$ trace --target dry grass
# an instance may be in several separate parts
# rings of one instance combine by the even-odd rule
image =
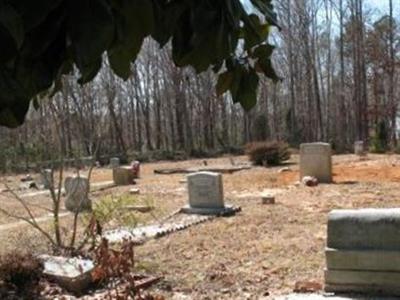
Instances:
[[[397,205],[400,194],[400,169],[398,156],[371,155],[367,161],[361,161],[353,155],[334,156],[334,178],[337,183],[329,185],[320,185],[314,188],[296,187],[292,184],[298,180],[296,156],[292,159],[291,172],[277,173],[279,167],[267,169],[258,167],[224,176],[224,188],[226,197],[232,203],[242,206],[242,212],[234,217],[217,219],[159,239],[151,241],[137,248],[136,253],[142,268],[165,276],[165,281],[157,286],[158,291],[170,298],[177,293],[190,295],[194,299],[256,299],[269,294],[269,298],[292,291],[297,281],[312,281],[323,282],[324,252],[327,213],[335,208],[380,207],[392,207]],[[144,164],[138,186],[141,192],[140,201],[150,202],[156,207],[155,214],[160,217],[173,211],[186,203],[186,185],[179,182],[185,175],[154,175],[153,170],[157,168],[198,166],[202,164],[202,159],[180,162],[168,162]],[[12,249],[14,246],[46,249],[38,239],[32,239],[30,232],[25,229],[16,229],[12,231],[0,231],[3,251]],[[276,195],[276,205],[262,205],[257,196],[263,189],[278,188],[283,189],[283,193]],[[116,196],[126,193],[129,187],[117,187],[93,194],[93,199],[97,201],[108,194]],[[99,169],[94,172],[94,181],[111,180],[111,170]],[[230,163],[228,158],[208,159],[208,165]],[[31,201],[46,203],[50,200],[45,197],[37,197]],[[3,199],[1,205],[13,206]],[[245,157],[238,157],[236,161],[245,161]],[[142,220],[149,221],[151,216]]]

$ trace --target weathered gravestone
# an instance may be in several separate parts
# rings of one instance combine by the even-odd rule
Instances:
[[[310,176],[314,177],[321,183],[328,183],[332,182],[332,165],[331,148],[330,144],[326,143],[305,143],[300,145],[300,182],[304,176]]]
[[[74,293],[80,293],[86,289],[92,282],[91,272],[94,270],[94,265],[91,260],[76,258],[70,258],[58,256],[41,255],[39,258],[43,261],[44,267],[43,273],[47,276],[56,281],[63,287],[67,290]]]
[[[65,207],[68,210],[74,212],[85,210],[89,210],[92,208],[91,201],[89,198],[89,191],[90,187],[88,178],[80,176],[74,177],[66,177],[64,184],[66,194]]]
[[[117,157],[112,157],[114,158],[110,158],[110,167],[112,168],[116,168],[120,166],[120,159]]]
[[[325,291],[330,292],[342,292],[361,293],[400,296],[400,209],[361,209],[359,210],[333,210],[328,216],[328,231],[326,255],[327,269],[325,273]]]
[[[127,185],[134,184],[135,182],[136,175],[135,174],[132,170],[132,166],[121,166],[123,167],[119,167],[113,168],[113,180],[116,185]]]
[[[358,141],[354,142],[354,151],[355,155],[362,156],[364,156],[366,153],[364,147],[364,142],[362,141]]]
[[[46,189],[50,189],[52,181],[52,170],[50,169],[43,169],[40,174],[40,182],[43,186]]]
[[[233,206],[225,206],[224,201],[222,175],[218,173],[208,172],[198,172],[187,176],[189,199],[189,205],[183,208],[183,212],[187,213],[202,214],[223,214],[233,210]]]

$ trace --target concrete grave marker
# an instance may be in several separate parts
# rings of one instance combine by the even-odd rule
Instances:
[[[52,170],[50,169],[43,169],[40,174],[40,183],[43,185],[44,189],[49,189],[51,186],[52,178]]]
[[[66,193],[65,208],[68,210],[73,212],[85,210],[90,210],[92,206],[89,197],[89,191],[90,187],[88,178],[80,176],[74,177],[67,177],[64,182],[65,191]]]
[[[335,210],[330,213],[328,219],[328,233],[326,255],[327,269],[325,273],[325,291],[330,292],[343,292],[375,294],[400,296],[400,209],[371,209],[349,210]]]
[[[41,255],[39,258],[43,261],[44,265],[44,269],[43,273],[58,282],[59,284],[70,292],[79,293],[85,290],[92,281],[91,273],[94,269],[94,263],[90,260],[75,258],[70,258],[58,256]]]
[[[120,166],[120,159],[117,157],[112,157],[114,158],[110,158],[110,167],[112,168],[116,168]]]
[[[328,183],[332,182],[332,165],[331,148],[330,144],[326,143],[306,143],[300,145],[300,182],[304,176],[310,176],[314,177],[321,183]]]
[[[198,172],[187,176],[189,199],[189,205],[184,208],[184,212],[190,213],[207,214],[216,214],[223,213],[233,208],[230,206],[225,206],[224,201],[223,188],[222,175],[218,173],[208,172]]]
[[[354,151],[355,155],[362,156],[364,156],[366,153],[364,147],[364,142],[362,141],[358,141],[354,142]]]
[[[119,167],[113,168],[113,180],[116,185],[127,185],[134,184],[136,176],[134,172],[132,171],[132,167],[130,166],[121,166],[123,167]]]

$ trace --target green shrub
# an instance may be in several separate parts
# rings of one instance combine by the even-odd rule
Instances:
[[[256,142],[250,143],[246,145],[246,153],[251,161],[256,165],[266,165],[271,166],[278,165],[290,158],[290,152],[287,144],[282,142],[273,141],[271,142]]]
[[[388,149],[388,129],[386,124],[383,120],[376,125],[375,133],[371,140],[370,147],[370,152],[373,153],[385,153]]]
[[[112,222],[116,225],[123,226],[136,226],[138,222],[137,215],[130,212],[126,208],[131,205],[135,205],[138,203],[138,199],[136,197],[128,195],[123,195],[119,197],[114,197],[113,195],[109,195],[104,197],[95,203],[93,207],[93,214],[98,222],[103,227],[107,225]],[[89,222],[89,219],[86,221]]]

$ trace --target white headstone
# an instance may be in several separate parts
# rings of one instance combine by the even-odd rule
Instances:
[[[117,157],[112,157],[114,158],[110,158],[110,164],[111,168],[115,168],[120,166],[120,159]]]
[[[91,209],[91,202],[89,198],[89,180],[85,177],[79,176],[74,177],[66,177],[64,184],[66,195],[65,205],[66,209],[73,212]]]
[[[199,172],[187,176],[189,196],[189,203],[191,207],[196,208],[224,208],[223,192],[222,175],[218,173],[208,172]]]
[[[359,156],[361,156],[365,155],[364,142],[362,141],[356,141],[354,144],[354,153]]]
[[[327,143],[305,143],[300,145],[300,182],[304,176],[310,176],[314,177],[321,183],[328,183],[332,182],[332,164],[331,149],[331,145]]]
[[[211,172],[197,172],[199,173],[194,173],[187,176],[189,199],[189,205],[183,208],[183,212],[197,214],[228,214],[236,210],[231,206],[226,206],[224,203],[223,189],[222,174]]]

